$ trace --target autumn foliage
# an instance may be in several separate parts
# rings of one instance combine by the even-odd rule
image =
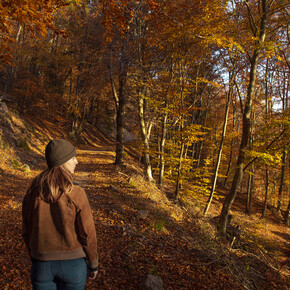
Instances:
[[[290,212],[289,177],[289,4],[287,0],[231,1],[187,1],[183,0],[105,1],[36,1],[15,0],[0,2],[0,103],[6,102],[9,109],[38,122],[37,135],[42,140],[53,135],[48,128],[56,125],[57,134],[67,133],[77,144],[85,139],[90,143],[96,129],[112,140],[110,150],[116,154],[109,160],[122,167],[132,155],[142,168],[145,180],[167,194],[167,196],[183,206],[197,210],[200,215],[217,216],[215,227],[232,242],[230,217],[237,204],[240,210],[248,215],[265,219],[265,224],[272,218],[289,227]],[[25,150],[28,138],[20,137],[10,138],[8,132],[0,136],[0,144],[5,156],[14,156],[13,144]],[[7,174],[10,168],[23,172],[21,160],[5,157],[0,162],[2,174]],[[18,136],[24,129],[13,125],[13,118],[6,117],[4,112],[2,124]],[[145,272],[149,269],[145,267],[131,271]],[[184,267],[182,273],[191,270]],[[161,255],[159,259],[170,259]],[[10,200],[8,193],[4,200]]]

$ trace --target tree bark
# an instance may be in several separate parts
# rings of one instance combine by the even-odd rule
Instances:
[[[123,163],[124,140],[124,117],[125,113],[126,95],[126,91],[127,73],[128,63],[125,57],[121,61],[120,67],[119,82],[118,107],[117,105],[116,127],[116,150],[115,165],[122,165]]]
[[[252,210],[252,202],[254,186],[254,166],[252,165],[250,169],[248,183],[247,195],[246,212],[249,216],[251,214]]]
[[[184,143],[185,142],[181,141],[182,142],[180,150],[179,160],[178,167],[178,171],[176,185],[175,193],[175,197],[177,197],[179,193],[180,187],[181,170],[182,168],[182,161],[184,149]]]
[[[254,166],[255,165],[251,164],[249,175],[247,191],[247,199],[246,208],[246,212],[249,216],[251,214],[252,206],[252,197],[254,186]],[[254,113],[252,114],[253,118],[253,125],[252,129],[250,133],[250,147],[251,151],[253,149],[254,141],[254,129],[255,119],[255,115]],[[245,167],[244,170],[245,172]]]
[[[282,202],[283,194],[283,190],[285,183],[285,176],[286,158],[286,150],[284,147],[282,161],[281,176],[279,190],[278,196],[278,200],[277,211],[281,212]]]
[[[143,141],[144,147],[144,159],[146,175],[149,181],[153,181],[151,164],[150,160],[149,145],[149,137],[148,132],[146,128],[146,125],[144,115],[144,100],[143,96],[139,94],[139,113],[140,123],[141,133]]]
[[[268,202],[269,185],[269,170],[267,164],[266,166],[266,172],[265,170],[266,174],[265,187],[265,196],[263,208],[261,218],[264,218],[266,213]]]
[[[163,188],[163,180],[164,176],[165,160],[164,156],[165,148],[166,134],[167,124],[168,112],[166,112],[163,119],[162,126],[162,133],[160,143],[160,162],[159,179],[159,184],[160,188]]]
[[[284,221],[285,223],[289,228],[290,222],[290,199],[288,205],[286,212],[285,219]]]
[[[234,201],[240,184],[243,176],[243,171],[245,160],[245,149],[247,148],[249,136],[251,125],[251,119],[250,121],[252,106],[252,102],[253,98],[257,71],[257,66],[261,48],[264,42],[266,33],[266,23],[268,15],[268,9],[267,0],[262,0],[262,6],[263,10],[262,12],[259,38],[256,44],[255,49],[253,55],[251,59],[250,70],[250,77],[249,82],[246,102],[243,114],[243,127],[242,136],[239,153],[234,178],[229,192],[224,201],[222,210],[220,215],[219,224],[218,226],[221,233],[225,235],[226,234],[226,230],[229,212]]]
[[[224,142],[226,134],[226,130],[228,118],[229,106],[232,93],[232,85],[230,81],[230,86],[229,91],[227,95],[226,107],[225,111],[224,122],[223,126],[222,137],[220,143],[217,159],[212,184],[210,195],[206,206],[204,211],[204,215],[206,215],[208,211],[212,201],[215,189],[218,173],[220,163],[223,147]]]
[[[266,163],[265,178],[265,194],[264,203],[262,211],[261,219],[265,217],[266,212],[268,203],[269,184],[269,171],[268,166]],[[265,77],[265,90],[266,108],[266,123],[268,126],[269,120],[269,108],[268,89],[268,67],[269,63],[267,58],[266,64]]]
[[[224,186],[226,186],[228,180],[229,174],[231,168],[232,162],[233,153],[234,143],[234,137],[232,137],[231,144],[231,149],[229,159],[226,175],[224,182]],[[235,130],[236,114],[236,109],[235,102],[233,99],[233,130]]]

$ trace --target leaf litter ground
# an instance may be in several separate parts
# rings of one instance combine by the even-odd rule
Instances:
[[[113,164],[114,160],[114,146],[99,133],[98,139],[86,141],[92,145],[78,146],[78,158],[79,162],[75,176],[75,180],[86,190],[91,204],[99,242],[100,268],[97,280],[87,282],[86,289],[137,289],[143,278],[148,274],[160,276],[163,280],[165,289],[287,289],[287,277],[282,277],[278,271],[270,266],[268,262],[258,259],[256,255],[230,250],[226,243],[222,244],[213,237],[211,224],[202,222],[201,218],[185,208],[171,201],[153,185],[148,184],[142,177],[140,165],[128,152],[124,167],[117,167]],[[0,254],[1,272],[0,289],[31,289],[29,277],[30,262],[21,237],[21,204],[24,193],[31,180],[44,166],[44,159],[34,153],[21,151],[22,159],[31,164],[35,157],[38,163],[31,167],[31,172],[25,172],[18,169],[2,170],[0,176],[0,200],[1,204],[0,211],[1,227]],[[146,212],[145,217],[139,215],[140,211]]]

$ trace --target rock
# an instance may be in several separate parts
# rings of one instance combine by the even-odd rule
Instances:
[[[30,173],[31,171],[29,165],[25,164],[22,166],[22,170],[25,172]]]
[[[161,278],[157,276],[151,275],[147,275],[143,281],[140,285],[139,289],[142,290],[163,290],[163,282]]]
[[[137,213],[137,217],[140,219],[146,219],[148,216],[148,211],[146,210],[139,210]]]

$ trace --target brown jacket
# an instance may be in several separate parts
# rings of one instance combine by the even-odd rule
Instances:
[[[98,264],[97,243],[95,227],[89,203],[85,192],[80,186],[74,185],[73,189],[70,193],[64,194],[54,203],[48,203],[33,193],[25,195],[22,206],[23,224],[23,230],[22,234],[31,256],[33,258],[46,261],[53,260],[68,260],[82,257],[86,257],[90,268],[96,268]]]

